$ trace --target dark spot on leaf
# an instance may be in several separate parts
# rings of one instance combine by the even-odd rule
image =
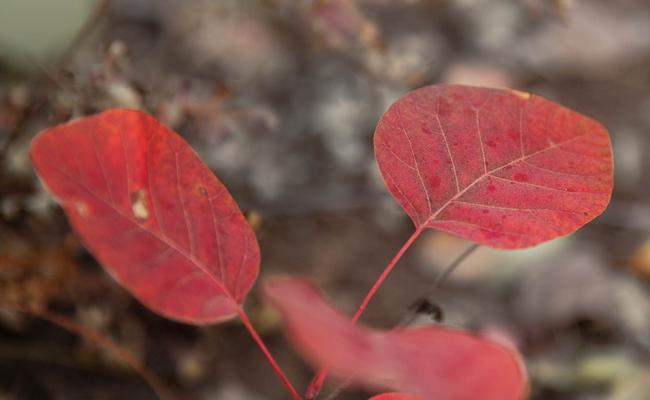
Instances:
[[[433,177],[429,179],[429,182],[430,186],[435,188],[436,187],[440,186],[441,182],[441,178],[438,176],[433,176]]]
[[[489,147],[494,147],[492,148],[496,147],[496,142],[492,140],[488,140],[486,143]]]
[[[427,124],[421,124],[421,129],[424,133],[429,135],[433,135],[433,132]]]
[[[198,193],[204,197],[207,197],[207,189],[203,186],[197,186],[196,189]]]
[[[486,209],[485,208],[482,212],[484,213],[482,214],[488,214],[490,211]]]
[[[523,173],[515,173],[514,177],[515,181],[522,182],[524,182],[528,180],[528,175]]]
[[[493,238],[497,236],[497,235],[494,231],[486,229],[480,229],[481,232],[485,238]]]
[[[490,185],[487,186],[487,190],[490,192],[492,192],[496,191],[496,187],[495,186],[490,184]]]

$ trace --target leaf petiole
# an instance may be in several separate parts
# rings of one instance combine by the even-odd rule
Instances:
[[[478,244],[474,243],[466,248],[460,255],[455,258],[453,262],[446,267],[437,277],[435,281],[430,286],[427,291],[414,300],[409,309],[411,312],[403,321],[398,324],[399,328],[410,324],[414,319],[418,313],[418,309],[424,305],[430,305],[429,298],[432,294],[436,292],[440,287],[464,260],[480,247]],[[443,318],[442,310],[436,310],[434,305],[434,312],[440,312],[439,323]]]
[[[253,326],[247,315],[243,309],[239,307],[238,313],[241,320],[253,339],[256,343],[275,372],[291,394],[294,400],[302,400],[302,398],[292,385],[280,367]]]
[[[365,310],[369,303],[380,287],[387,278],[397,263],[405,253],[412,245],[424,230],[426,226],[420,225],[402,246],[372,286],[362,301],[352,318],[352,322],[356,323]],[[317,374],[310,383],[306,391],[305,396],[307,400],[314,399],[319,394],[328,373],[328,369],[323,367]]]
[[[438,276],[427,291],[416,299],[410,309],[411,313],[396,327],[402,327],[409,324],[414,319],[415,314],[413,305],[417,305],[423,302],[428,302],[428,297],[438,289],[460,264],[476,250],[480,247],[477,243],[469,246],[446,267]],[[328,373],[327,369],[323,369],[315,376],[306,393],[306,398],[310,400],[317,397]],[[414,242],[410,239],[419,235],[416,231],[406,244],[400,250],[402,254],[397,254],[392,262],[386,269],[392,268],[399,258],[410,246]],[[334,400],[343,390],[348,385],[344,384],[337,388],[328,396],[327,400]],[[376,283],[372,288],[379,287]],[[357,310],[357,313],[360,315],[362,311]]]

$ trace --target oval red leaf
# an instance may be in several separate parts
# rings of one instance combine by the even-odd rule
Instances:
[[[600,214],[608,204],[612,190],[612,156],[609,135],[603,126],[591,119],[538,96],[516,91],[453,85],[434,85],[411,92],[394,103],[382,117],[376,129],[374,139],[376,159],[389,190],[418,227],[435,228],[478,243],[500,248],[523,248],[571,233]]]
[[[354,383],[379,388],[388,388],[410,393],[423,399],[452,400],[520,400],[527,394],[527,378],[521,360],[515,351],[495,342],[461,331],[437,326],[433,326],[384,332],[373,331],[354,325],[352,321],[330,307],[310,284],[298,279],[278,279],[265,283],[264,288],[266,296],[282,313],[288,335],[301,354],[317,368],[328,367],[339,376]]]
[[[148,307],[166,317],[188,323],[201,324],[225,320],[236,315],[241,303],[257,277],[260,257],[255,235],[225,187],[210,171],[182,138],[145,113],[132,110],[112,110],[48,129],[37,136],[32,142],[30,153],[35,168],[44,184],[63,207],[71,224],[87,247],[112,276]]]

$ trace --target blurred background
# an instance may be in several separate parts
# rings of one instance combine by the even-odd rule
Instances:
[[[26,154],[32,137],[46,127],[112,107],[142,108],[182,134],[228,187],[256,229],[262,251],[262,277],[286,272],[310,277],[343,309],[352,312],[370,286],[414,228],[386,190],[373,160],[372,135],[376,123],[387,106],[410,89],[443,82],[515,88],[539,94],[601,121],[612,133],[616,164],[614,197],[606,213],[575,234],[526,251],[476,250],[429,299],[444,310],[445,323],[477,331],[498,331],[516,342],[525,356],[532,380],[531,399],[650,400],[650,187],[645,176],[650,170],[650,8],[649,0],[66,0],[0,0],[0,349],[0,399],[156,399],[147,384],[113,354],[44,319],[15,312],[15,306],[39,306],[116,340],[183,398],[231,400],[285,399],[286,392],[238,321],[198,328],[170,322],[148,311],[122,290],[78,243],[60,209],[38,183]],[[430,231],[409,251],[373,301],[363,319],[371,327],[390,328],[403,319],[410,304],[469,243]],[[312,373],[283,338],[279,317],[252,292],[246,305],[255,324],[298,389],[304,388]],[[367,399],[371,392],[348,390],[338,399]],[[417,323],[433,323],[428,315],[420,315]]]

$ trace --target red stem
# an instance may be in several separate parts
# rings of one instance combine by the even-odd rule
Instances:
[[[397,263],[423,231],[426,226],[420,225],[399,250],[370,289],[354,314],[351,322],[356,323],[379,288],[387,278]],[[328,373],[328,368],[323,368],[318,372],[309,385],[305,393],[306,400],[313,400],[320,392]]]
[[[57,325],[62,328],[80,336],[99,347],[107,350],[120,359],[138,373],[149,385],[160,399],[165,400],[170,400],[176,398],[172,393],[156,374],[151,371],[135,358],[131,352],[101,333],[85,327],[71,319],[63,315],[48,311],[30,308],[25,308],[18,306],[2,305],[0,308],[4,308],[10,310],[32,315]]]
[[[240,318],[250,334],[280,379],[289,391],[291,394],[294,400],[302,400],[302,398],[295,389],[287,378],[278,364],[256,331],[243,309],[239,308],[238,312]]]
[[[387,278],[397,263],[423,231],[425,227],[420,225],[404,244],[381,274],[368,292],[352,318],[353,323],[356,323],[366,308],[373,296],[375,295],[379,288]]]

